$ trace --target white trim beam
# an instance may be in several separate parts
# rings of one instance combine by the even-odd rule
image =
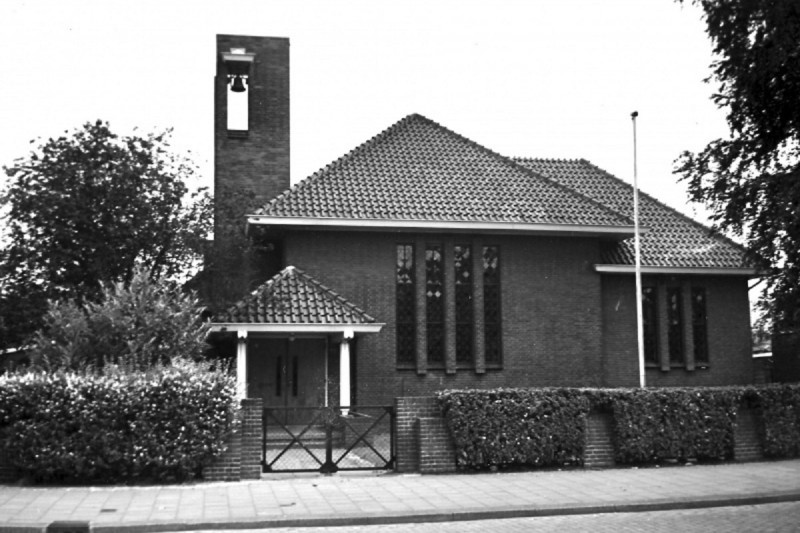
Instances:
[[[443,231],[468,232],[484,232],[502,234],[508,233],[529,234],[572,234],[576,235],[617,236],[621,238],[628,238],[634,234],[634,225],[601,225],[555,224],[510,222],[472,221],[403,220],[399,219],[364,219],[305,217],[278,217],[259,215],[247,215],[248,224],[290,228],[309,228],[334,230],[339,229],[350,229],[380,231],[385,230],[396,231],[400,230],[438,232]]]
[[[237,335],[237,344],[236,361],[237,365],[236,378],[236,393],[239,400],[245,399],[247,395],[247,331],[239,331]]]
[[[351,403],[351,390],[350,370],[351,364],[350,360],[351,356],[350,345],[355,333],[351,330],[346,330],[343,335],[340,345],[339,372],[340,376],[339,393],[339,404],[342,416],[348,416]]]
[[[722,275],[745,276],[755,277],[759,275],[757,269],[751,268],[698,267],[673,267],[651,266],[642,266],[641,269],[642,274],[675,274],[698,275]],[[635,274],[635,265],[596,264],[594,265],[595,271],[600,273],[623,274]]]
[[[261,333],[304,334],[327,334],[342,333],[347,331],[351,331],[355,333],[379,333],[385,324],[381,323],[359,324],[286,324],[264,323],[211,323],[209,332],[238,332]]]

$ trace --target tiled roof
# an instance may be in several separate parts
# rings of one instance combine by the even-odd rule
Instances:
[[[640,224],[648,230],[641,235],[642,266],[674,267],[737,268],[746,267],[743,248],[688,217],[663,204],[647,194],[640,192]],[[627,217],[633,218],[633,187],[585,160],[566,160],[518,158],[514,160],[533,171],[593,199]],[[633,238],[616,243],[605,252],[602,261],[607,264],[630,265],[635,264]]]
[[[271,201],[255,214],[270,217],[295,217],[385,221],[389,220],[443,222],[481,222],[618,227],[630,227],[630,220],[586,197],[541,176],[417,114],[407,117]]]
[[[214,318],[214,323],[341,325],[366,324],[375,323],[375,319],[362,310],[299,269],[289,266],[284,269],[234,306]]]

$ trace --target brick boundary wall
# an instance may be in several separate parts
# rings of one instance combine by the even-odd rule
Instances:
[[[591,412],[586,419],[586,444],[583,456],[583,466],[586,468],[594,468],[613,467],[615,464],[613,438],[613,421],[610,413],[600,412]]]
[[[399,397],[395,399],[396,427],[396,472],[418,472],[422,471],[421,458],[421,452],[426,453],[426,461],[434,457],[429,450],[437,445],[441,446],[441,439],[444,438],[449,444],[450,438],[445,429],[442,414],[435,397],[431,396],[421,397]],[[438,419],[443,431],[430,431]],[[451,471],[455,471],[455,456],[452,455],[452,467]],[[441,458],[436,457],[435,461],[443,462]],[[426,419],[425,423],[421,424],[419,419]],[[440,471],[445,471],[443,466]]]
[[[443,417],[441,415],[437,417],[421,417],[417,419],[419,456],[419,470],[421,474],[432,474],[451,473],[456,471],[456,457],[453,443]]]
[[[435,397],[407,397],[396,399],[397,472],[419,472],[423,474],[448,473],[457,471],[455,449]],[[610,413],[592,412],[586,418],[586,444],[583,460],[585,468],[615,467],[613,437],[613,419]],[[736,461],[755,461],[763,459],[755,411],[741,406],[738,413],[734,439],[734,456]]]
[[[237,411],[233,429],[227,440],[227,450],[210,465],[203,469],[203,480],[208,481],[237,481],[247,479],[259,479],[261,475],[262,416],[263,410],[263,401],[259,398],[241,400],[241,408]]]
[[[734,435],[734,460],[740,462],[761,460],[764,458],[761,440],[759,435],[760,431],[757,415],[754,409],[740,407],[737,414]]]

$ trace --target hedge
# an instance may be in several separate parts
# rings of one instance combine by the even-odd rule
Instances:
[[[800,457],[800,385],[778,385],[761,388],[755,388],[747,391],[748,398],[760,412],[763,425],[763,450],[766,457],[777,458]]]
[[[585,419],[590,409],[590,403],[584,395],[571,389],[500,389],[484,391],[444,391],[438,396],[457,450],[457,463],[462,466],[475,468],[524,464],[540,466],[571,464],[581,464],[583,451]]]
[[[771,385],[759,387],[658,388],[646,389],[571,389],[567,388],[470,390],[451,390],[440,392],[438,398],[456,449],[458,466],[473,468],[512,465],[548,466],[581,463],[586,444],[585,419],[591,410],[609,412],[613,419],[615,460],[622,464],[641,464],[690,459],[705,461],[727,460],[733,457],[736,414],[743,403],[756,410],[764,453],[766,457],[785,458],[800,456],[800,385]]]
[[[733,458],[735,422],[740,393],[731,389],[655,389],[633,390],[617,395],[612,402],[615,442],[615,460],[620,463],[653,463],[671,459],[723,460]]]
[[[205,370],[195,363],[183,362],[147,372],[93,375],[69,373],[37,373],[13,374],[0,377],[0,446],[21,473],[41,482],[103,482],[184,481],[198,476],[203,466],[223,451],[225,438],[230,426],[235,387],[231,377],[219,372]]]

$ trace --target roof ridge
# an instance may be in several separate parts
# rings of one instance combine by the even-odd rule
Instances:
[[[584,162],[585,160],[580,158],[576,159],[562,158],[536,158],[512,157],[500,156],[504,157],[518,167],[522,169],[527,173],[546,180],[554,185],[582,198],[617,216],[619,218],[630,224],[635,223],[632,219],[606,205],[601,202],[566,185],[541,173],[527,167],[520,162],[523,161],[570,162]]]
[[[712,226],[712,228],[702,223],[674,208],[664,203],[646,192],[639,189],[639,193],[651,201],[701,229],[706,231],[709,236],[717,240],[721,240],[736,247],[741,251],[746,252],[746,248],[725,235]],[[584,158],[579,158],[577,161],[592,168],[622,184],[629,189],[633,189],[633,185],[630,184]]]

